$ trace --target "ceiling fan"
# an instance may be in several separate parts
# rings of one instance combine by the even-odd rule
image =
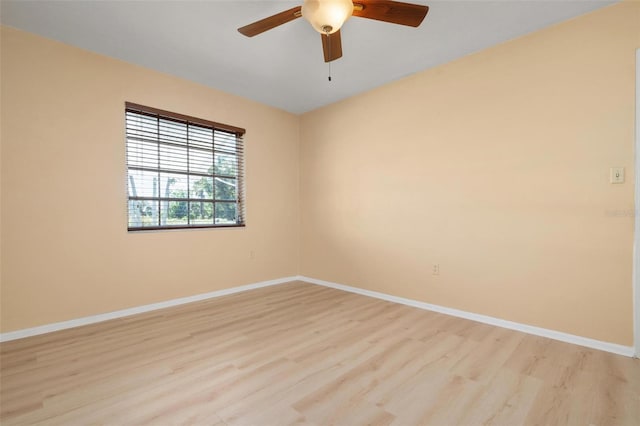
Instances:
[[[396,24],[417,27],[421,24],[429,9],[427,6],[394,1],[378,0],[305,0],[301,5],[247,25],[238,29],[240,33],[248,37],[252,37],[298,18],[302,16],[310,22],[314,29],[321,34],[325,62],[330,62],[342,57],[342,47],[340,29],[344,22],[352,16],[371,19]]]

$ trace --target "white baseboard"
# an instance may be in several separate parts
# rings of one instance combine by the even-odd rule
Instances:
[[[239,286],[221,290],[165,301],[91,316],[55,323],[4,333],[0,333],[0,342],[4,342],[61,330],[72,328],[137,314],[180,305],[184,304],[223,296],[246,291],[280,284],[297,280],[296,276],[288,277]]]
[[[47,333],[105,321],[184,304],[285,283],[297,280],[380,299],[391,302],[398,303],[430,311],[441,313],[543,337],[630,357],[634,356],[634,348],[630,346],[625,346],[528,325],[432,304],[350,286],[303,276],[293,276],[260,282],[162,302],[91,316],[50,324],[0,334],[0,342],[4,342]]]
[[[298,275],[297,280],[367,296],[414,307],[421,309],[445,314],[487,324],[569,343],[625,356],[630,357],[634,357],[634,347],[621,345],[597,340],[556,331],[510,321],[488,316],[436,305],[359,288]]]

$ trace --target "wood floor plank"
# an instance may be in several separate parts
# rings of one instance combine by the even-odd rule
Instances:
[[[0,344],[0,422],[4,425],[60,425],[79,424],[156,425],[193,424],[225,426],[306,424],[310,425],[476,425],[640,425],[640,361],[350,293],[298,282],[294,282]]]

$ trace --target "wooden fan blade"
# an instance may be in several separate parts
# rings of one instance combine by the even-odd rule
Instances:
[[[429,9],[428,6],[393,1],[375,0],[354,0],[355,7],[353,12],[353,16],[365,18],[408,26],[417,27],[421,24]],[[362,8],[358,7],[360,4]]]
[[[287,10],[237,29],[240,33],[248,37],[252,37],[268,30],[269,30],[298,18],[301,16],[301,6],[300,6]]]
[[[329,62],[333,61],[342,57],[342,50],[340,29],[334,33],[329,35],[321,34],[324,56],[325,62]]]

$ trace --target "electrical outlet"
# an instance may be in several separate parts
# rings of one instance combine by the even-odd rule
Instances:
[[[252,249],[249,253],[249,258],[250,260],[254,260],[255,258],[255,253]]]
[[[432,269],[432,275],[440,275],[440,268],[439,264],[433,264]]]

